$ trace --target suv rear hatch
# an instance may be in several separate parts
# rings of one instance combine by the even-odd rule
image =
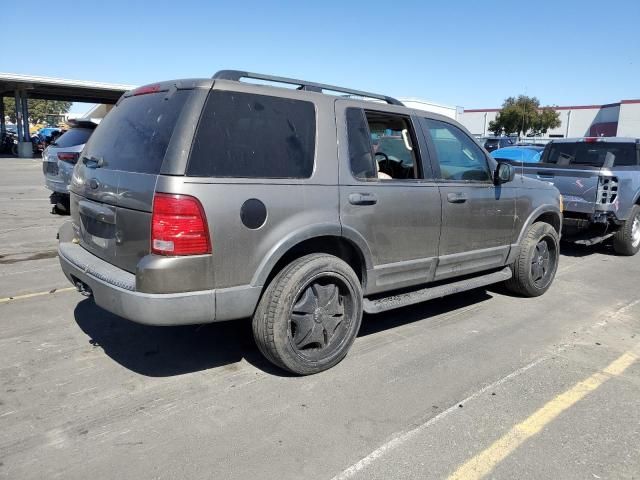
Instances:
[[[595,212],[598,204],[607,205],[615,201],[616,185],[617,180],[611,169],[615,167],[635,165],[636,159],[636,147],[634,143],[610,141],[606,139],[587,138],[571,142],[552,142],[546,146],[539,164],[523,164],[525,175],[554,184],[563,196],[566,211],[590,214]]]
[[[71,187],[71,213],[82,246],[97,256],[125,270],[134,273],[139,260],[150,252],[151,214],[156,183],[169,156],[179,163],[179,156],[188,154],[188,148],[169,148],[175,131],[184,131],[185,116],[189,116],[190,132],[195,128],[195,120],[188,115],[199,115],[210,86],[199,80],[158,84],[139,88],[124,95],[98,126],[85,147],[74,171]]]

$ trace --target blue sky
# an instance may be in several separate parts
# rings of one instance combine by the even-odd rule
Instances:
[[[142,2],[115,0],[97,2],[60,0],[26,8],[18,0],[2,6],[2,27],[3,49],[0,58],[0,71],[122,83],[139,85],[165,79],[209,76],[219,69],[233,68],[303,78],[402,97],[411,96],[468,108],[498,107],[506,96],[524,93],[537,96],[545,104],[567,105],[608,103],[640,96],[640,1],[539,1],[535,2],[425,1],[304,1],[272,3],[248,0],[224,1],[187,0]],[[20,5],[28,16],[26,22],[18,18]],[[21,40],[19,26],[26,25],[27,35]]]

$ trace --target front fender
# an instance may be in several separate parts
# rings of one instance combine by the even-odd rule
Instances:
[[[517,241],[517,245],[520,245],[526,232],[531,225],[539,218],[543,215],[549,213],[553,214],[557,222],[558,228],[558,233],[561,234],[563,217],[562,213],[559,208],[552,205],[541,205],[532,211],[523,225],[518,235]]]

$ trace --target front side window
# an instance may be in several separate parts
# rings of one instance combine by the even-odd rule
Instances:
[[[488,181],[491,179],[486,158],[478,145],[460,129],[450,124],[432,119],[424,119],[428,133],[435,147],[440,168],[440,178],[446,180],[473,181]]]
[[[271,178],[310,178],[314,168],[316,123],[315,106],[310,102],[269,96],[227,91],[212,91],[207,100],[196,134],[186,175],[204,177]]]

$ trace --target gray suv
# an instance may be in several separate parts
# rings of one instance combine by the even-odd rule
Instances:
[[[252,317],[254,334],[259,349],[273,363],[296,374],[310,374],[327,369],[343,359],[359,330],[363,312],[376,313],[499,282],[523,296],[539,296],[549,288],[557,270],[562,217],[560,195],[554,186],[518,175],[509,163],[496,163],[460,124],[444,116],[407,108],[394,98],[327,85],[236,71],[221,71],[211,79],[162,82],[127,92],[94,132],[75,167],[70,188],[72,220],[60,229],[59,257],[63,271],[80,292],[93,297],[98,305],[131,321],[153,325],[195,324]],[[296,89],[251,83],[252,79],[294,85]]]

